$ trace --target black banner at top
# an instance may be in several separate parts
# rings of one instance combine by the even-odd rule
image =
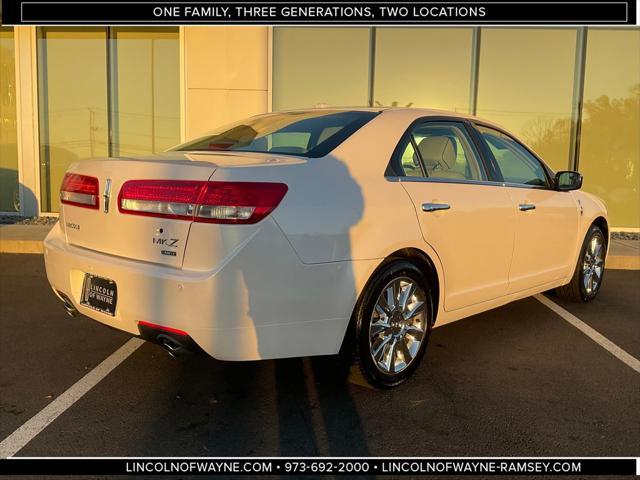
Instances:
[[[236,1],[179,1],[53,0],[2,0],[2,23],[10,25],[28,24],[33,25],[120,25],[232,24],[275,25],[306,24],[355,25],[489,25],[522,24],[539,25],[543,24],[564,25],[636,25],[636,4],[634,0],[618,1],[548,1],[412,2],[343,2],[267,1],[242,2]]]

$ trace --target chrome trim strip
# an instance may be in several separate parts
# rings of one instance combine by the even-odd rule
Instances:
[[[104,203],[104,207],[103,209],[104,213],[108,213],[109,212],[109,208],[111,195],[111,180],[112,179],[108,178],[106,180],[104,193],[103,194]]]
[[[388,176],[384,177],[389,181],[398,182],[436,183],[466,184],[471,185],[476,185],[495,186],[519,188],[536,189],[555,191],[559,191],[555,189],[536,185],[530,185],[506,182],[501,182],[486,180],[451,179],[446,178],[424,177],[392,176]]]
[[[505,183],[486,180],[453,179],[429,177],[418,177],[396,176],[387,176],[386,179],[390,181],[401,182],[433,183],[444,183],[463,184],[478,185],[501,186],[505,186]]]

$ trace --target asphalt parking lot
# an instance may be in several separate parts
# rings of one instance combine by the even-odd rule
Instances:
[[[170,358],[160,347],[146,343],[19,450],[16,456],[216,456],[273,455],[398,456],[637,456],[640,439],[640,375],[533,297],[434,330],[424,363],[409,384],[391,391],[374,391],[359,384],[330,357],[226,364],[201,355],[182,361]],[[128,335],[106,328],[84,317],[69,318],[47,284],[41,255],[0,255],[0,442],[21,426],[130,339]],[[587,306],[557,302],[632,356],[640,359],[640,271],[607,271],[601,295]]]

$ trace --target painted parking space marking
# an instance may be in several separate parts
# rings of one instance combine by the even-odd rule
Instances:
[[[571,313],[556,303],[541,294],[538,294],[533,296],[543,304],[594,341],[624,363],[640,374],[640,361],[615,344]]]
[[[0,458],[6,458],[14,455],[65,411],[108,375],[112,371],[125,360],[145,342],[138,338],[132,338],[63,393],[6,438],[0,442]]]

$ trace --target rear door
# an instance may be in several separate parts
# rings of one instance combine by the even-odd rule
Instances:
[[[88,208],[77,204],[61,203],[60,221],[69,244],[117,256],[181,268],[191,223],[184,220],[122,213],[119,208],[118,196],[123,184],[129,180],[174,180],[205,181],[209,179],[215,170],[214,165],[176,158],[177,159],[116,159],[86,160],[72,165],[68,173],[91,177],[97,179],[98,187],[98,201],[97,208]],[[176,154],[178,158],[184,155]]]
[[[418,124],[407,133],[396,151],[395,164],[403,186],[413,201],[425,241],[435,250],[443,266],[445,309],[450,311],[499,297],[506,293],[514,239],[515,217],[510,196],[502,185],[489,181],[486,171],[470,135],[471,127],[464,122],[444,121],[425,121]]]
[[[508,291],[512,293],[539,286],[566,277],[574,266],[574,252],[577,239],[579,216],[577,205],[571,193],[558,191],[553,188],[549,173],[541,161],[519,142],[504,132],[486,126],[478,125],[478,129],[489,150],[497,168],[500,172],[513,203],[513,211],[517,218],[515,244]]]

